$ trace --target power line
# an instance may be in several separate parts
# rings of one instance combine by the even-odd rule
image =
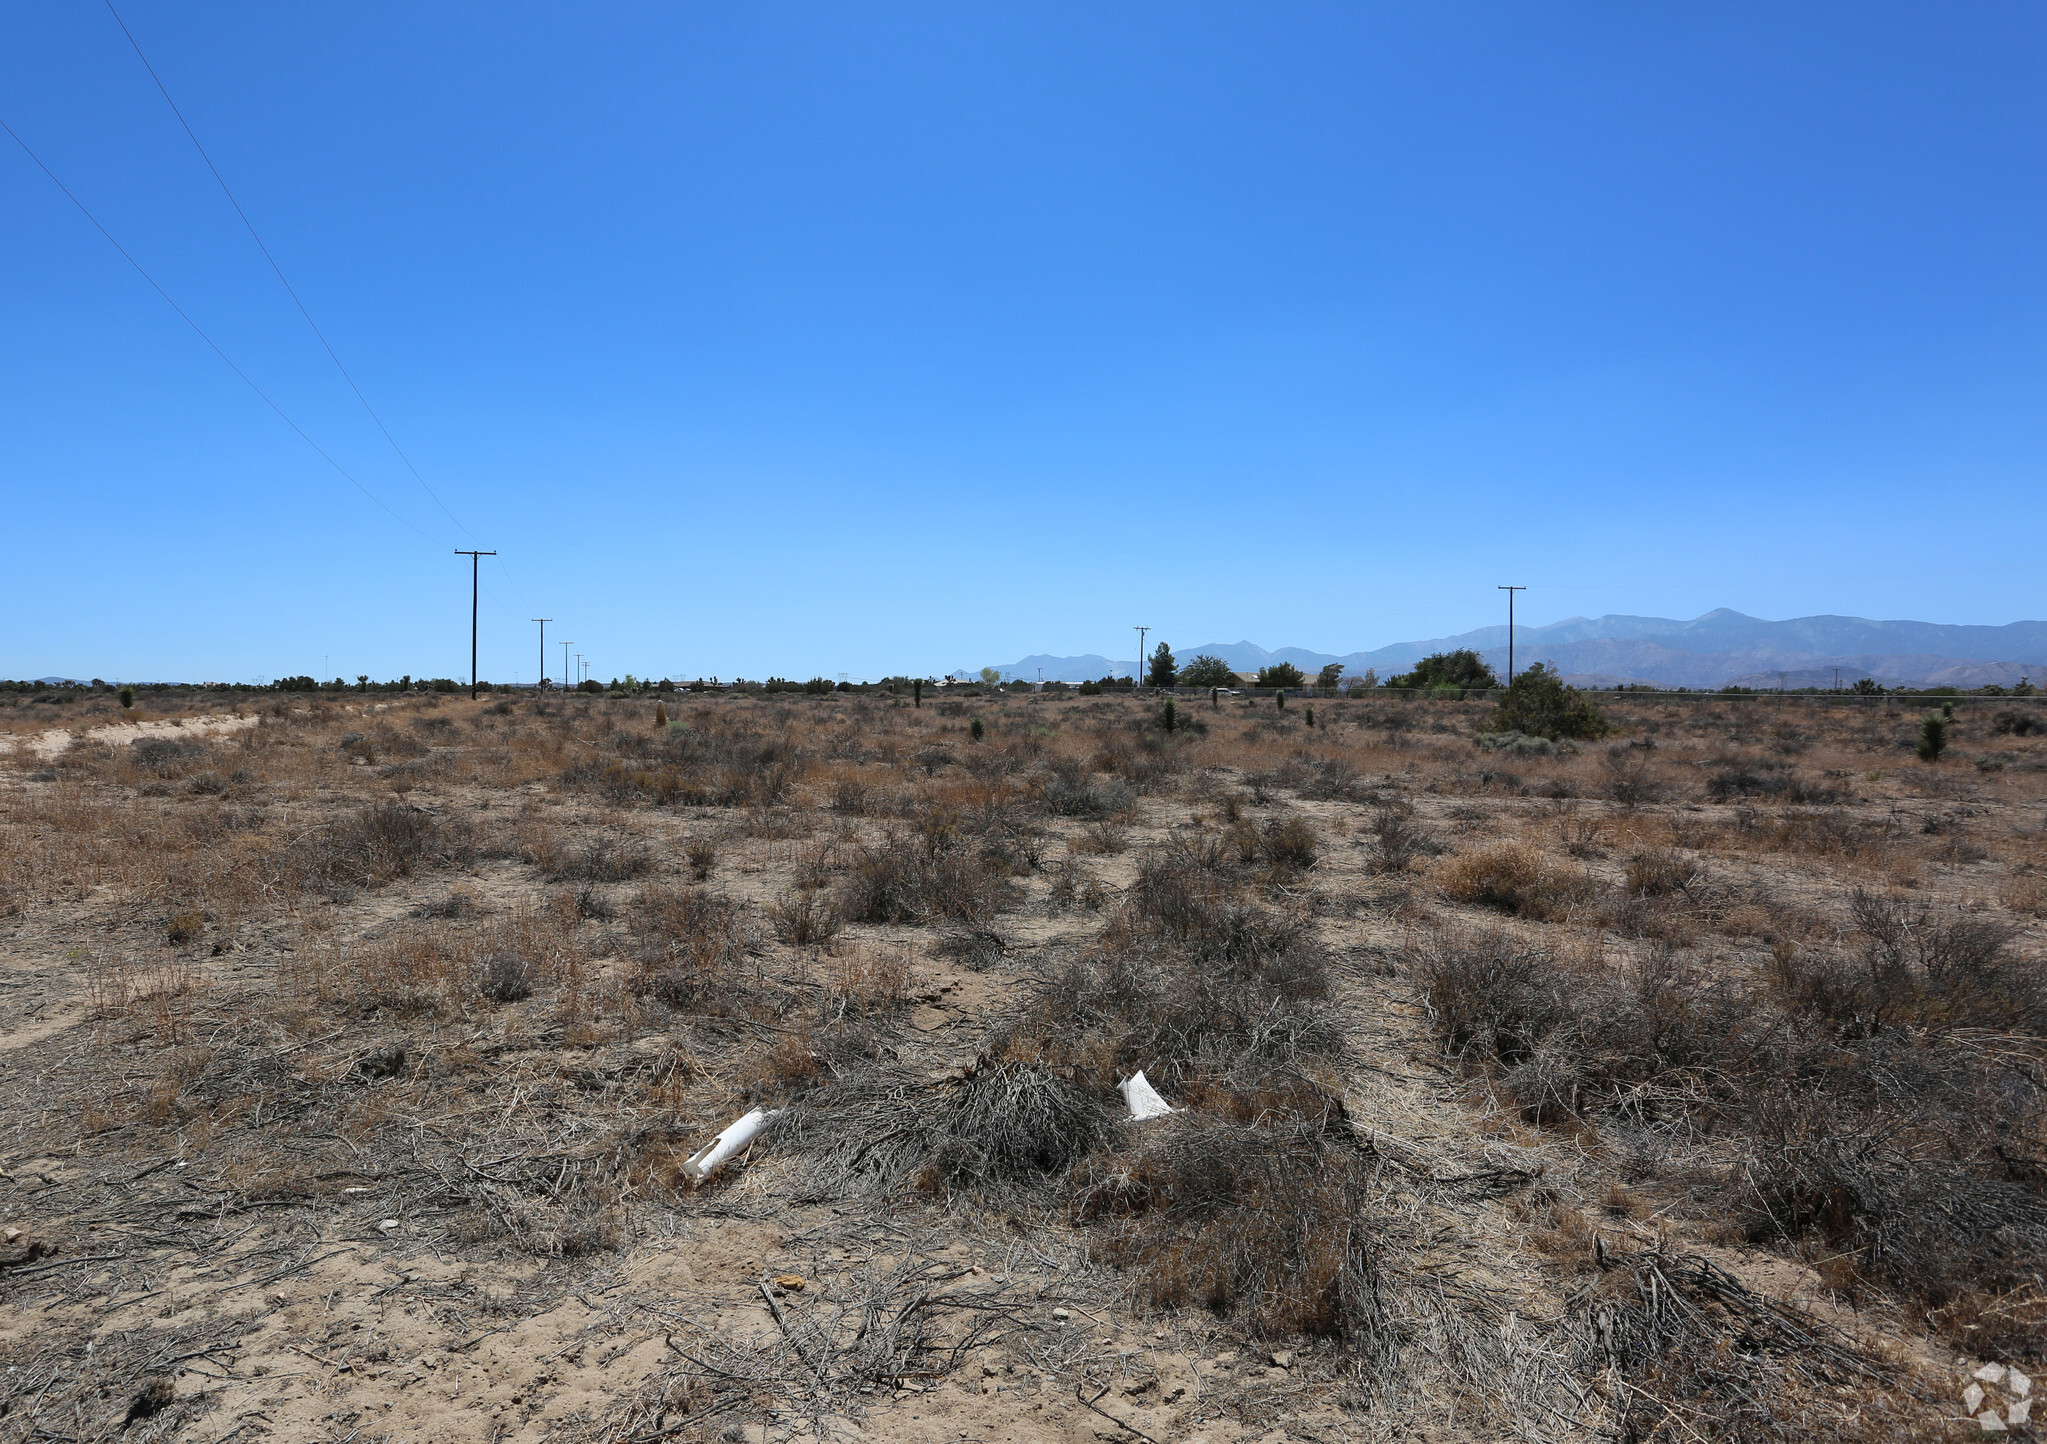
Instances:
[[[312,315],[220,171],[123,18],[111,0],[104,0],[106,7],[259,250],[336,369],[399,459],[443,514],[480,548],[480,540],[436,493],[369,400]],[[508,567],[505,574],[522,607],[530,608]]]
[[[161,298],[238,377],[313,450],[356,489],[408,529],[430,542],[441,543],[387,505],[324,449],[250,377],[170,295],[98,219],[13,128],[0,119],[0,125],[30,159]]]
[[[475,542],[477,538],[436,494],[396,440],[339,357],[255,227],[132,33],[110,0],[104,0],[109,11],[244,226],[336,368],[399,458],[435,503],[454,524]]]

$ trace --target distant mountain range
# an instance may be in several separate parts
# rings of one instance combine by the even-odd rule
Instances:
[[[2010,685],[2027,678],[2047,683],[2047,621],[2022,621],[2000,626],[1959,625],[1822,615],[1772,622],[1721,608],[1689,620],[1623,615],[1580,618],[1514,630],[1516,666],[1546,661],[1578,685],[1607,686],[1631,683],[1701,688],[1734,685],[1761,687],[1832,686],[1837,668],[1843,686],[1868,676],[1887,686]],[[1507,627],[1493,626],[1458,635],[1332,655],[1290,646],[1269,651],[1249,641],[1173,649],[1182,664],[1196,655],[1215,655],[1240,673],[1288,660],[1311,674],[1333,661],[1352,674],[1372,670],[1385,679],[1433,653],[1470,647],[1503,674],[1507,659]],[[996,667],[1007,677],[1073,682],[1130,673],[1134,663],[1096,655],[1056,656],[1040,654]]]

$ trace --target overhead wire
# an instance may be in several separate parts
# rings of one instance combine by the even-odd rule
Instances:
[[[388,426],[322,329],[204,145],[134,33],[111,0],[104,0],[108,11],[223,194],[327,357],[399,460],[440,511],[478,547],[481,540],[438,494]],[[499,555],[499,570],[525,610],[531,611],[510,565]]]
[[[441,545],[446,543],[424,531],[382,500],[307,433],[262,387],[249,376],[143,266],[13,128],[1,119],[0,126],[28,157],[195,334],[256,394],[277,416],[342,477],[386,513],[423,539]]]
[[[338,372],[391,447],[435,504],[462,532],[480,545],[480,540],[461,521],[430,486],[365,395],[309,311],[193,129],[129,27],[110,0],[104,0],[109,11],[229,203]]]
[[[444,515],[479,547],[482,542],[439,496],[398,441],[335,350],[206,149],[149,58],[111,0],[104,0],[107,9],[262,255],[336,369],[401,462]],[[523,608],[531,610],[508,564],[501,569]]]
[[[227,197],[227,205],[231,205],[248,233],[265,260],[270,263],[270,270],[295,307],[299,307],[299,312],[307,327],[319,341],[319,348],[328,352],[328,360],[332,360],[334,367],[346,382],[364,411],[375,424],[399,460],[403,462],[412,479],[420,484],[420,489],[434,500],[434,505],[471,541],[480,547],[483,543],[453,510],[444,502],[426,477],[401,446],[375,407],[364,393],[342,360],[342,356],[334,348],[334,342],[328,341],[328,334],[319,329],[319,322],[315,322],[311,311],[285,272],[285,266],[280,266],[252,219],[227,182],[227,176],[221,175],[221,169],[213,163],[213,158],[188,119],[184,119],[184,111],[180,111],[176,102],[153,63],[149,63],[149,57],[129,27],[129,23],[121,17],[121,10],[117,10],[112,0],[104,0],[106,12],[115,18],[115,25],[121,26],[121,35],[126,35],[129,48],[135,50],[135,59],[141,60],[141,68],[149,73],[149,78],[170,108],[170,113],[178,118],[178,125],[184,129],[184,137],[192,142],[192,150],[196,150],[219,188],[223,197]],[[509,566],[504,568],[506,579],[522,605],[526,607],[526,595],[521,589]]]

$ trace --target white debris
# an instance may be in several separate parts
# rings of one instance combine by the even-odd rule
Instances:
[[[2027,1397],[2009,1405],[2006,1412],[2008,1423],[2014,1426],[2023,1426],[2029,1424],[2032,1401]]]
[[[2006,1387],[2015,1396],[2022,1399],[2029,1397],[2031,1386],[2030,1378],[2014,1366],[2008,1372]]]
[[[2005,1366],[1995,1363],[1987,1363],[1975,1371],[1972,1377],[1986,1385],[1995,1385],[2003,1381],[2006,1373]]]
[[[376,1226],[379,1230],[387,1233],[396,1230],[400,1225],[400,1220],[393,1218],[387,1218],[379,1222]]]
[[[1986,1409],[1976,1417],[1980,1430],[1985,1433],[2007,1431],[2007,1426],[1996,1409]]]
[[[1133,1120],[1143,1120],[1166,1115],[1174,1111],[1155,1090],[1141,1070],[1117,1086],[1126,1100]]]
[[[782,1110],[754,1110],[749,1112],[724,1130],[710,1143],[682,1163],[681,1170],[696,1183],[704,1181],[733,1157],[744,1150],[773,1119],[780,1116]]]
[[[1986,1396],[1985,1391],[1980,1384],[1972,1382],[1964,1390],[1961,1397],[1967,1414],[1974,1415],[1980,1409]]]

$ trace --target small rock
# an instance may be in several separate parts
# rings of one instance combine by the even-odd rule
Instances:
[[[1227,1369],[1233,1366],[1237,1360],[1237,1355],[1233,1352],[1227,1352],[1217,1356],[1213,1361],[1213,1367],[1220,1369]]]
[[[400,1220],[393,1218],[380,1220],[376,1226],[379,1230],[388,1233],[397,1229],[400,1225]]]
[[[1270,1358],[1272,1365],[1283,1370],[1290,1368],[1293,1361],[1293,1353],[1288,1350],[1276,1350],[1271,1353]]]
[[[982,1376],[991,1378],[997,1376],[999,1371],[995,1365],[988,1363],[982,1363],[981,1368]]]
[[[4,1231],[4,1238],[7,1243],[14,1243],[23,1236],[23,1230],[17,1227],[9,1226]]]
[[[1051,1316],[1055,1321],[1064,1322],[1071,1320],[1071,1313],[1067,1309],[1061,1308],[1055,1308],[1052,1312]]]
[[[786,1291],[793,1292],[802,1291],[806,1286],[806,1281],[803,1276],[794,1273],[776,1276],[773,1281],[776,1286]]]
[[[2005,1366],[1995,1363],[1988,1363],[1975,1370],[1972,1377],[1986,1385],[1996,1385],[2004,1379],[2006,1372]]]

